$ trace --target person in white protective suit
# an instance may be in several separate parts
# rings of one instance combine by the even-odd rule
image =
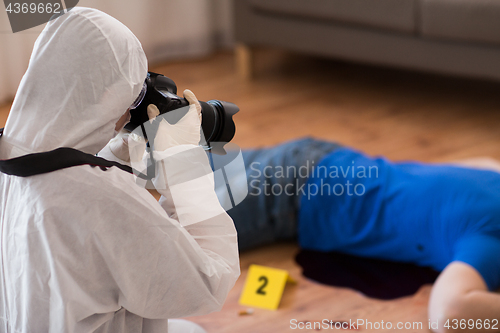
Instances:
[[[162,196],[159,204],[145,189],[137,185],[133,175],[114,167],[105,171],[100,168],[83,165],[29,177],[19,177],[0,173],[0,227],[1,233],[0,332],[113,332],[168,332],[168,319],[205,314],[219,310],[240,272],[234,224],[220,205],[214,192],[212,174],[185,181],[184,171],[210,167],[203,150],[198,147],[201,109],[192,92],[186,90],[185,95],[191,104],[187,116],[176,125],[162,124],[154,141],[158,176],[153,180]],[[5,160],[29,154],[50,151],[60,147],[69,147],[94,155],[102,150],[101,155],[125,162],[130,159],[124,134],[107,144],[126,122],[129,107],[139,95],[147,74],[147,61],[139,41],[122,23],[97,10],[78,7],[49,23],[36,41],[28,69],[22,80],[0,142],[0,159]],[[173,321],[170,332],[202,332],[201,327],[181,321]],[[194,159],[183,158],[185,151]]]

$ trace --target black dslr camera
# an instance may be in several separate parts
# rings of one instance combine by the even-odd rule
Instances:
[[[144,88],[135,103],[135,107],[130,110],[131,117],[130,121],[125,127],[128,131],[132,131],[149,120],[147,113],[147,107],[151,104],[156,105],[160,112],[160,115],[189,105],[188,101],[184,98],[177,96],[177,87],[173,80],[160,74],[149,72],[144,84]],[[201,144],[205,145],[216,150],[217,143],[221,143],[218,148],[222,148],[224,144],[230,142],[234,136],[235,132],[235,125],[232,117],[240,110],[235,104],[227,102],[215,100],[211,100],[207,102],[200,102],[202,109],[202,122],[201,127],[203,132]],[[180,113],[176,118],[180,119],[186,113]],[[147,140],[146,133],[143,126],[143,134]]]

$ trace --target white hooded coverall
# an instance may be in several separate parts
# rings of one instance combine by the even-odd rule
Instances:
[[[189,183],[176,186],[175,195],[163,197],[161,205],[143,188],[135,184],[134,176],[114,167],[105,171],[85,165],[25,178],[0,173],[0,332],[48,332],[52,333],[73,332],[168,332],[167,319],[204,314],[219,310],[239,274],[239,265],[235,230],[232,221],[220,207],[210,182],[199,182],[195,192],[204,193],[204,204],[190,203],[189,196],[193,191]],[[147,61],[139,42],[124,25],[98,10],[78,8],[50,22],[36,41],[28,69],[22,80],[7,122],[4,135],[0,140],[0,159],[8,159],[31,153],[48,151],[61,147],[71,147],[90,154],[97,154],[113,136],[115,124],[139,94],[147,73]],[[189,221],[189,215],[180,223],[174,210],[180,206],[184,212],[196,211],[197,221]],[[199,218],[208,204],[213,207],[205,220]]]

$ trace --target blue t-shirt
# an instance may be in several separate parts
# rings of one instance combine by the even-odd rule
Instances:
[[[492,171],[475,170],[447,165],[428,165],[417,163],[393,163],[381,158],[371,158],[350,149],[342,148],[328,155],[313,169],[300,202],[299,219],[299,242],[302,248],[323,251],[339,251],[354,255],[412,263],[440,270],[454,260],[465,262],[475,268],[483,277],[491,290],[500,287],[500,174]]]

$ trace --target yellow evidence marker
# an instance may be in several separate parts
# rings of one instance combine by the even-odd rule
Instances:
[[[253,306],[271,310],[275,310],[278,308],[287,281],[292,283],[296,283],[289,275],[289,274],[286,270],[278,269],[257,265],[251,265],[249,268],[242,294],[241,295],[239,301],[240,305]]]

